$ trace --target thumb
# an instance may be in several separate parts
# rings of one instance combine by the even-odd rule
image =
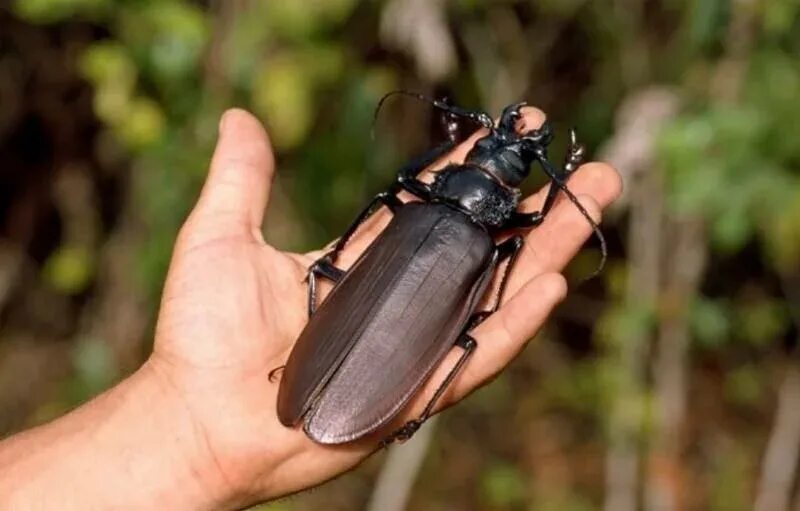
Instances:
[[[232,109],[225,112],[220,121],[218,142],[211,162],[210,169],[199,199],[187,223],[192,228],[214,236],[225,235],[252,235],[260,239],[260,230],[274,174],[274,158],[268,135],[259,121],[252,114],[240,109]]]

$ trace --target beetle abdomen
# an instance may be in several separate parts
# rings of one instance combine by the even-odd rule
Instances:
[[[298,340],[283,374],[278,403],[279,418],[284,424],[294,425],[305,415],[305,428],[310,437],[324,443],[339,443],[357,438],[379,427],[396,415],[452,346],[477,304],[489,279],[493,250],[492,238],[463,214],[443,204],[410,203],[400,208],[388,226],[337,285],[312,318]]]

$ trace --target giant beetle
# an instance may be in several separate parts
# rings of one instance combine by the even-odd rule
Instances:
[[[326,254],[310,266],[307,277],[309,321],[299,337],[283,369],[276,410],[281,423],[290,428],[302,423],[308,437],[324,445],[354,441],[384,426],[402,410],[454,345],[464,351],[421,414],[384,439],[383,444],[409,438],[431,414],[434,406],[478,346],[470,331],[500,306],[508,277],[524,241],[518,231],[539,225],[551,209],[559,191],[563,191],[589,221],[600,240],[605,258],[605,244],[596,224],[565,185],[568,177],[581,163],[585,152],[572,131],[563,169],[558,169],[548,160],[547,149],[554,135],[550,123],[522,134],[516,131],[525,102],[507,106],[496,124],[486,112],[464,110],[447,102],[404,91],[393,91],[380,100],[375,116],[388,96],[401,93],[430,103],[449,119],[466,118],[489,132],[475,143],[462,164],[451,164],[438,171],[430,184],[418,179],[419,173],[456,146],[456,124],[447,122],[449,139],[400,170],[392,187],[376,196]],[[346,272],[336,266],[338,256],[360,225],[383,205],[393,213],[390,223]],[[518,188],[536,161],[552,182],[540,211],[529,213],[517,212],[521,194]],[[476,310],[502,262],[506,262],[493,305],[486,311]],[[336,284],[325,300],[317,307],[317,279],[330,279]],[[397,195],[404,189],[417,199],[404,203]],[[517,233],[498,244],[494,240],[505,233]]]

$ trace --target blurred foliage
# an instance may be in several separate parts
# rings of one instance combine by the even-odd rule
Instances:
[[[525,501],[526,486],[521,474],[515,466],[505,463],[496,463],[490,465],[488,469],[484,472],[482,479],[482,495],[487,505],[491,509],[505,509],[521,503]]]
[[[73,319],[27,325],[25,307],[9,308],[3,337],[69,338],[72,373],[50,375],[57,388],[15,424],[41,420],[94,395],[122,375],[126,366],[112,337],[87,334],[83,326],[94,302],[107,300],[104,244],[127,236],[134,261],[125,282],[127,294],[144,297],[149,322],[155,310],[174,239],[202,184],[223,109],[236,105],[253,110],[267,125],[281,166],[266,237],[286,249],[308,249],[337,236],[373,192],[386,184],[400,163],[433,143],[436,125],[427,109],[409,102],[390,103],[379,119],[374,140],[370,138],[374,107],[382,94],[399,87],[448,96],[464,106],[494,108],[522,98],[544,108],[560,130],[551,152],[561,155],[565,127],[575,125],[592,153],[613,136],[618,108],[633,93],[652,84],[668,85],[680,99],[680,110],[656,136],[653,172],[663,173],[668,214],[674,218],[699,218],[707,230],[709,262],[697,295],[685,303],[691,335],[688,462],[690,500],[704,509],[748,509],[760,456],[751,439],[768,437],[777,373],[793,360],[798,332],[784,289],[800,269],[800,147],[793,132],[800,113],[800,1],[791,0],[753,2],[672,0],[597,2],[581,0],[455,0],[443,4],[444,26],[413,20],[408,38],[437,36],[453,42],[456,71],[434,84],[419,75],[417,62],[426,45],[391,49],[383,40],[386,25],[402,21],[385,17],[390,1],[314,0],[310,2],[149,0],[15,0],[10,12],[30,30],[64,37],[64,62],[91,89],[92,151],[86,157],[100,168],[92,176],[102,197],[114,172],[121,191],[100,208],[106,226],[97,244],[59,235],[43,255],[31,255],[46,291],[31,282],[28,301]],[[596,509],[603,500],[603,454],[609,439],[609,410],[614,397],[637,383],[622,367],[620,352],[637,345],[651,358],[646,340],[663,319],[663,305],[625,299],[630,283],[625,231],[632,219],[619,211],[603,224],[612,255],[602,279],[575,287],[545,336],[496,381],[446,418],[412,501],[417,509]],[[337,508],[325,492],[345,494],[343,510],[360,505],[368,488],[332,484],[328,489],[262,507],[277,510]],[[622,414],[652,432],[652,391],[631,393]],[[567,274],[577,278],[592,271],[597,250],[587,248]]]

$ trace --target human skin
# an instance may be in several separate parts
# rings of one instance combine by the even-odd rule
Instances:
[[[294,343],[307,320],[305,269],[325,250],[301,254],[282,252],[263,241],[262,224],[274,174],[274,160],[268,136],[258,120],[243,110],[233,109],[223,115],[217,147],[200,198],[178,235],[158,314],[153,352],[141,368],[114,387],[63,417],[0,442],[0,509],[193,509],[236,509],[312,487],[354,467],[374,451],[385,430],[355,443],[329,447],[313,443],[300,429],[281,426],[275,413],[278,385],[268,379],[269,371],[284,364]],[[560,199],[542,225],[526,234],[524,249],[510,277],[502,307],[472,332],[480,346],[436,408],[448,407],[491,379],[519,353],[566,294],[566,282],[559,273],[592,233],[588,223],[570,202]],[[622,192],[618,172],[603,163],[584,164],[569,180],[569,187],[594,218]],[[387,430],[417,416],[457,358],[461,348],[454,348],[421,392]],[[389,213],[383,209],[361,228],[338,260],[346,269],[388,222]],[[432,167],[462,160],[478,133]],[[538,127],[545,119],[541,110],[526,108],[522,129]],[[543,203],[542,190],[523,201],[522,209],[533,212]]]

